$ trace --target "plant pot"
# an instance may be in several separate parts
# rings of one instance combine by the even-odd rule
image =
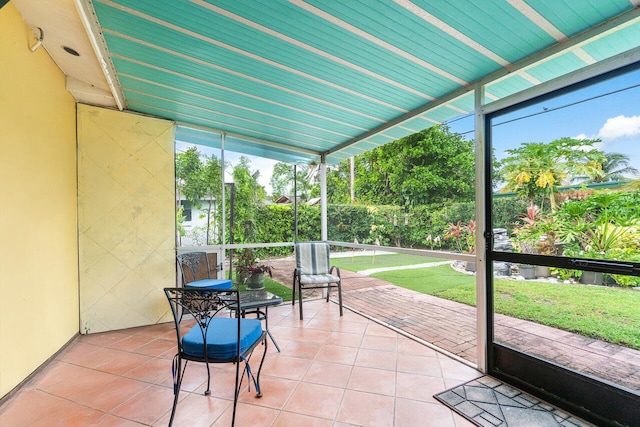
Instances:
[[[236,271],[236,275],[235,280],[236,278],[237,283],[241,285],[246,283],[247,279],[248,281],[249,274],[245,273],[241,273]]]
[[[550,267],[548,266],[535,266],[535,277],[544,278],[549,277],[550,275]]]
[[[264,273],[255,273],[257,274],[252,274],[248,276],[245,282],[246,285],[248,290],[259,290],[264,289]]]
[[[531,265],[519,265],[519,273],[523,278],[528,280],[537,278],[536,277],[535,272],[535,266]]]
[[[580,283],[585,284],[587,284],[602,285],[603,281],[603,273],[599,272],[585,271],[584,270],[580,278]]]

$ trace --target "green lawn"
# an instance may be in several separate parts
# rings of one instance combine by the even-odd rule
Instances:
[[[640,291],[631,289],[549,283],[534,281],[518,281],[497,279],[495,283],[496,290],[495,305],[496,312],[518,318],[528,320],[610,342],[624,345],[640,350]],[[475,276],[463,274],[455,271],[447,265],[430,268],[393,271],[378,273],[371,276],[393,283],[398,286],[447,299],[475,306]]]
[[[356,256],[345,258],[331,258],[331,264],[343,269],[355,272],[368,269],[385,267],[402,266],[442,261],[442,259],[414,255],[396,254],[386,254],[374,256]]]

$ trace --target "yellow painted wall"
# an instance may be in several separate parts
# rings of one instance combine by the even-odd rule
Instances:
[[[4,396],[57,351],[79,331],[78,287],[77,206],[75,100],[65,89],[65,77],[42,47],[32,54],[28,47],[36,40],[10,1],[0,9],[0,293],[0,396]]]
[[[151,324],[169,320],[169,306],[162,289],[176,284],[175,248],[174,125],[169,121],[78,104],[78,199],[80,263],[80,333],[91,333]]]

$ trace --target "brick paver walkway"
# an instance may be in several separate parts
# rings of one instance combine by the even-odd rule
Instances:
[[[343,282],[343,302],[347,306],[447,351],[475,364],[476,360],[476,309],[467,305],[404,289],[375,278],[341,270]],[[640,351],[630,349],[535,323],[496,314],[495,336],[498,341],[582,372],[619,384],[636,392],[640,391]],[[272,261],[274,279],[288,287],[292,286],[292,274],[296,263],[291,260]]]

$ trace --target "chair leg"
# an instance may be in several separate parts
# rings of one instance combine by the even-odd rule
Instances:
[[[235,384],[234,401],[233,405],[232,422],[231,426],[234,427],[235,423],[235,419],[237,406],[237,400],[238,402],[240,384],[239,377],[240,360],[239,360],[235,363],[236,365],[236,375]],[[244,376],[244,371],[243,374]]]
[[[329,302],[329,299],[331,287],[330,288],[329,283],[326,288],[327,293],[326,298],[326,302]]]
[[[260,384],[260,376],[264,361],[266,356],[267,350],[268,340],[268,336],[265,336],[263,343],[264,347],[263,355],[262,355],[260,363],[257,374],[254,378],[254,383],[256,390],[256,397],[260,399],[263,395],[261,391]]]
[[[209,363],[205,363],[207,371],[207,388],[203,395],[205,395],[207,396],[211,394],[210,385],[210,377],[211,379]]]
[[[182,378],[183,378],[182,361],[180,357],[177,355],[174,357],[172,369],[174,386],[174,400],[171,414],[168,426],[171,427],[174,419],[178,401],[179,399],[179,394],[181,386]],[[186,370],[186,362],[184,367]]]
[[[292,289],[292,305],[295,305],[296,295],[296,287],[298,282],[297,278],[297,274],[294,270],[293,284]]]
[[[175,393],[174,394],[174,400],[171,414],[168,426],[171,427],[174,419],[178,401],[179,397],[179,390]]]
[[[342,294],[341,285],[341,281],[339,281],[338,284],[338,288],[339,304],[340,316],[343,316],[343,307]]]
[[[302,286],[299,282],[299,314],[300,320],[303,320],[303,316],[302,295]]]

